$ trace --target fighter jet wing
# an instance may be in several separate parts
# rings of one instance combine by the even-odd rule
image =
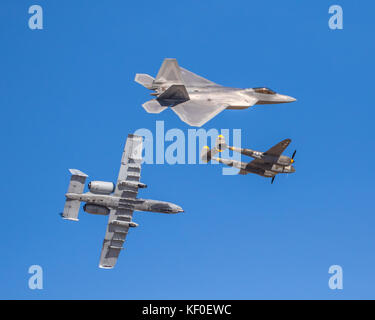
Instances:
[[[129,134],[126,143],[122,156],[120,169],[114,194],[115,196],[119,196],[122,198],[136,198],[138,191],[140,178],[142,157],[142,148],[143,144],[142,137],[131,134]]]
[[[207,86],[221,86],[213,82],[195,74],[192,72],[180,67],[181,75],[182,80],[186,86],[200,87]]]
[[[200,127],[228,107],[228,104],[223,104],[219,105],[211,101],[203,100],[191,100],[179,104],[171,108],[179,117],[182,121],[192,126]]]
[[[133,210],[128,209],[124,208],[118,209],[111,209],[110,213],[106,232],[102,248],[99,266],[101,268],[109,269],[114,267],[116,263],[121,250],[123,249],[123,245],[126,239],[128,231],[131,226],[137,226],[132,221]]]
[[[129,133],[121,160],[121,165],[115,190],[114,195],[120,197],[118,209],[111,209],[109,215],[107,228],[102,248],[99,266],[101,268],[113,268],[117,261],[119,254],[123,247],[129,228],[137,225],[132,220],[134,204],[137,200],[136,197],[138,192],[140,176],[142,156],[142,137],[130,134]]]
[[[287,148],[291,141],[291,139],[285,139],[274,146],[265,152],[266,155],[279,156],[283,153],[286,148]]]

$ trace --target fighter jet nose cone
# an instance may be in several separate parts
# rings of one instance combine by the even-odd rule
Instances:
[[[175,212],[177,213],[184,212],[184,211],[181,207],[176,205],[175,208]]]
[[[288,103],[296,101],[297,99],[293,97],[286,95],[278,94],[276,97],[276,98],[279,104],[280,103]]]
[[[289,102],[293,102],[297,101],[297,99],[293,97],[289,96],[286,96],[286,101]]]

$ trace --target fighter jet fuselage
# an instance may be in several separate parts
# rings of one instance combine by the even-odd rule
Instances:
[[[188,87],[187,91],[192,100],[200,100],[215,101],[219,104],[226,102],[229,106],[225,109],[246,109],[254,105],[253,100],[257,99],[255,105],[272,104],[286,103],[295,101],[295,99],[289,96],[277,93],[267,88],[249,88],[245,89],[219,86],[217,87]],[[264,90],[269,93],[260,93],[256,90]]]

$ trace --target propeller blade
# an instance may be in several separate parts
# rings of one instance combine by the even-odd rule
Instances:
[[[273,184],[275,177],[276,176],[273,176],[271,182],[271,184]]]
[[[292,159],[294,159],[296,152],[296,150],[295,150],[292,156]]]

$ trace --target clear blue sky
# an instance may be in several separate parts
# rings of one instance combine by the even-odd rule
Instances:
[[[1,234],[0,298],[35,299],[121,299],[188,299],[317,298],[322,299],[375,298],[374,174],[374,17],[375,3],[368,1],[185,1],[22,1],[4,0],[0,12],[0,90],[2,151],[1,156]],[[225,111],[205,125],[205,129],[242,128],[242,145],[263,151],[285,137],[293,140],[286,154],[297,150],[295,175],[277,177],[274,184],[258,176],[222,176],[220,166],[184,165],[144,165],[141,180],[150,186],[139,196],[175,202],[185,209],[185,213],[172,216],[138,212],[134,216],[140,227],[131,231],[115,270],[104,270],[97,268],[107,218],[80,213],[80,220],[77,224],[64,221],[57,214],[62,211],[69,179],[68,168],[77,168],[89,174],[92,180],[116,180],[125,136],[139,128],[155,129],[155,120],[164,120],[166,129],[180,128],[186,133],[188,128],[170,109],[158,115],[147,114],[140,105],[149,98],[148,91],[133,81],[136,71],[155,75],[165,57],[176,57],[182,66],[223,85],[242,87],[266,86],[297,98],[298,102],[282,105],[261,106],[244,111]],[[340,4],[344,11],[344,30],[331,31],[328,27],[328,9],[331,4]],[[328,288],[328,267],[334,264],[342,266],[344,273],[344,291],[333,291]],[[28,28],[28,7],[37,3],[44,8],[44,29],[33,31]],[[44,290],[28,290],[28,267],[34,264],[42,265],[44,272]]]

